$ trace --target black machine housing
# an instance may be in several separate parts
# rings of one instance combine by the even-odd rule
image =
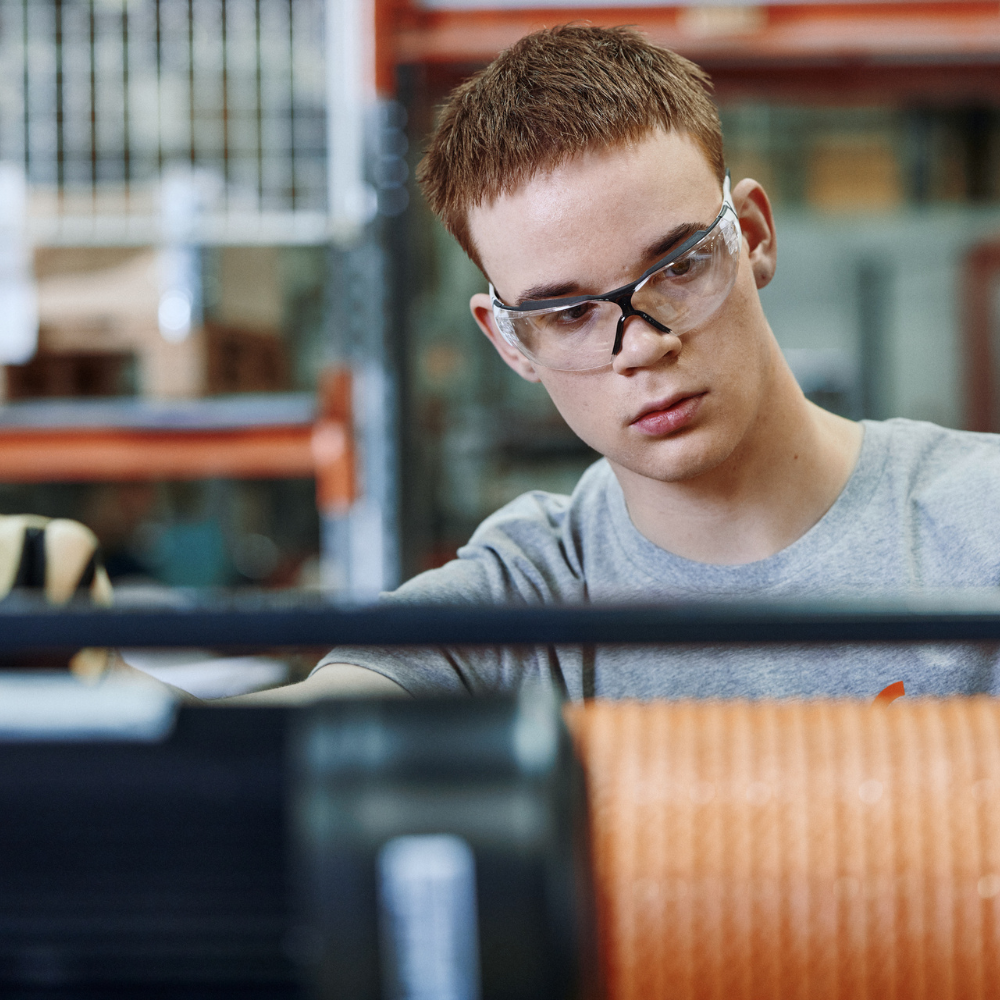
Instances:
[[[397,838],[445,836],[467,845],[474,862],[477,980],[459,1000],[525,1000],[580,996],[594,977],[585,797],[580,769],[556,705],[546,690],[526,691],[517,699],[327,702],[303,709],[182,707],[164,739],[0,740],[0,995],[35,1000],[286,998],[309,997],[391,1000],[419,994],[420,986],[400,964],[378,872],[383,849]]]

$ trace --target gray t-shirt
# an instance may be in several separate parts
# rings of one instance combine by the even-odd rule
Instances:
[[[866,594],[1000,585],[1000,436],[956,431],[897,418],[886,422],[866,422],[859,462],[840,496],[821,520],[793,544],[769,558],[738,566],[708,565],[678,557],[648,541],[631,523],[617,478],[603,459],[589,468],[570,497],[533,491],[520,497],[485,520],[451,563],[415,577],[382,600],[442,604],[530,604],[711,599],[854,597]],[[555,678],[571,697],[638,698],[840,696],[869,698],[895,681],[903,681],[908,695],[1000,693],[997,650],[985,644],[908,645],[636,646],[501,648],[336,648],[322,662],[358,663],[392,679],[413,694],[508,691],[531,677]]]

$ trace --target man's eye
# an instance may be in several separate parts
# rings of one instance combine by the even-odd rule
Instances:
[[[557,314],[565,321],[570,322],[576,322],[585,318],[593,309],[592,303],[581,303]]]
[[[691,269],[693,262],[691,258],[683,258],[674,262],[664,269],[665,273],[675,276],[685,276]]]
[[[671,263],[658,272],[656,277],[658,281],[668,281],[674,279],[692,279],[701,274],[711,263],[711,253],[705,252],[693,252]]]
[[[562,310],[547,314],[542,319],[544,325],[555,330],[570,330],[575,329],[588,322],[595,310],[595,304],[590,302],[584,302]]]

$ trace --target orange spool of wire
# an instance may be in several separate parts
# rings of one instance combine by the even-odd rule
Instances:
[[[1000,997],[1000,703],[986,698],[934,701],[905,699],[894,704],[822,703],[591,703],[566,712],[587,772],[600,939],[609,1000],[724,998],[728,1000],[968,999]]]

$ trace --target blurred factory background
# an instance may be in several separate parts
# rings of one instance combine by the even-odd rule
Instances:
[[[763,181],[775,204],[779,237],[779,275],[763,295],[768,315],[803,387],[816,401],[849,416],[903,416],[983,430],[1000,429],[1000,2],[593,5],[487,0],[0,0],[0,390],[0,510],[77,517],[97,531],[118,584],[305,587],[364,596],[450,558],[483,516],[528,488],[568,492],[593,455],[569,432],[541,390],[514,377],[475,329],[466,304],[484,280],[427,212],[411,179],[437,105],[449,89],[516,38],[539,25],[578,19],[633,24],[704,65],[715,78],[732,174]]]

